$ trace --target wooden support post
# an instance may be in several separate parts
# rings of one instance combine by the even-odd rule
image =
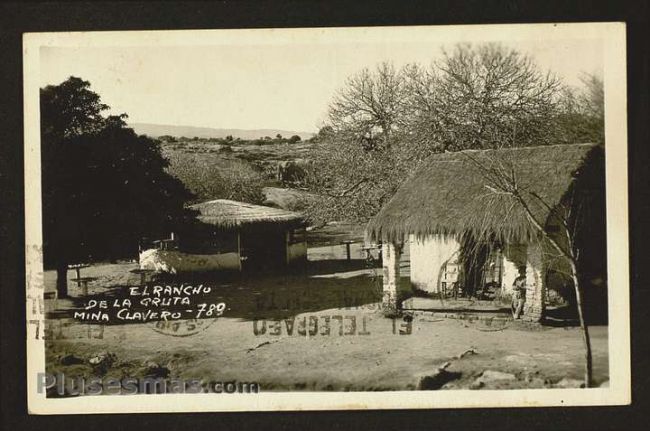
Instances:
[[[383,306],[384,314],[390,316],[397,314],[398,310],[398,289],[400,277],[400,259],[402,247],[401,243],[388,242],[382,245],[383,265]]]
[[[350,240],[346,240],[341,242],[346,245],[346,253],[347,261],[350,261],[351,259],[351,244],[354,242]]]
[[[242,265],[241,246],[241,232],[238,231],[237,234],[237,251],[239,263],[239,267],[238,269],[241,273],[242,269]]]

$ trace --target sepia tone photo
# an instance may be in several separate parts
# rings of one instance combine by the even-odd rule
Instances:
[[[30,410],[34,413],[405,408],[626,404],[629,400],[629,369],[626,144],[624,24],[566,24],[26,34],[25,39],[27,309]]]

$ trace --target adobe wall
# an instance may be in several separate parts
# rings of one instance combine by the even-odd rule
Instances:
[[[217,254],[190,254],[169,250],[149,249],[141,252],[139,257],[140,269],[148,269],[173,274],[184,272],[193,272],[223,270],[240,270],[240,253],[232,252]]]
[[[545,288],[544,265],[544,261],[541,244],[536,243],[530,243],[527,248],[526,279],[526,301],[524,311],[523,319],[532,322],[541,322],[545,309]]]
[[[443,265],[455,255],[460,249],[460,243],[453,237],[441,235],[432,235],[422,238],[418,238],[414,235],[409,235],[410,259],[410,276],[412,285],[418,289],[431,293],[439,292],[439,282],[442,275],[441,273]]]

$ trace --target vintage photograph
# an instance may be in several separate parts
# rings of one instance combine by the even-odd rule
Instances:
[[[629,402],[629,364],[625,76],[624,23],[553,24],[26,34],[24,40],[28,346],[30,410],[35,413],[401,408],[543,405],[625,404]]]

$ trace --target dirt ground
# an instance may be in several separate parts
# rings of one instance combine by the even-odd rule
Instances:
[[[381,282],[375,270],[364,269],[361,260],[349,262],[339,259],[342,251],[337,249],[335,259],[313,263],[309,270],[294,274],[259,278],[214,281],[216,299],[229,304],[223,317],[201,320],[191,334],[157,326],[155,322],[100,326],[77,322],[71,319],[70,311],[81,306],[84,300],[47,300],[49,338],[46,342],[47,372],[64,372],[66,377],[102,375],[116,378],[149,376],[153,369],[163,377],[223,381],[257,382],[263,391],[300,390],[367,391],[381,390],[473,388],[477,389],[561,387],[578,385],[582,375],[583,351],[580,329],[575,327],[542,327],[504,320],[462,319],[440,318],[433,314],[418,312],[407,318],[387,319],[380,309],[376,288]],[[83,276],[97,277],[89,286],[89,295],[103,295],[137,283],[138,276],[129,272],[136,263],[96,265],[84,270]],[[595,385],[608,382],[607,326],[591,327]],[[91,366],[89,358],[110,352],[112,360],[102,369]],[[49,271],[45,273],[46,292],[54,291],[55,273]],[[76,286],[71,282],[71,295],[77,295]],[[447,362],[445,372],[437,371]]]
[[[566,378],[581,379],[582,347],[579,331],[574,328],[556,328],[532,330],[514,324],[502,330],[488,331],[482,324],[418,316],[413,319],[412,334],[399,335],[399,329],[406,322],[389,320],[374,310],[345,310],[336,309],[310,313],[306,317],[344,316],[345,333],[353,332],[349,326],[350,317],[355,316],[358,327],[355,335],[340,335],[336,329],[327,336],[288,335],[283,321],[281,336],[266,334],[254,335],[254,322],[234,318],[220,317],[204,330],[192,336],[177,337],[157,332],[151,324],[105,326],[102,338],[87,338],[83,323],[69,329],[68,336],[79,338],[47,341],[48,373],[64,372],[66,376],[93,375],[93,368],[84,364],[65,366],[59,360],[69,354],[86,360],[101,352],[109,352],[115,355],[116,363],[105,375],[118,378],[142,376],[147,364],[154,363],[169,369],[169,377],[221,381],[257,382],[263,390],[344,390],[348,391],[416,389],[422,377],[433,375],[438,367],[449,361],[448,373],[461,373],[442,388],[467,388],[486,370],[515,374],[516,378],[491,383],[490,388],[547,387]],[[595,383],[600,384],[608,379],[607,332],[606,327],[594,327],[592,331]],[[365,318],[365,335],[359,335],[361,322]],[[460,355],[470,349],[476,351],[458,359]],[[297,315],[297,322],[306,315]]]

